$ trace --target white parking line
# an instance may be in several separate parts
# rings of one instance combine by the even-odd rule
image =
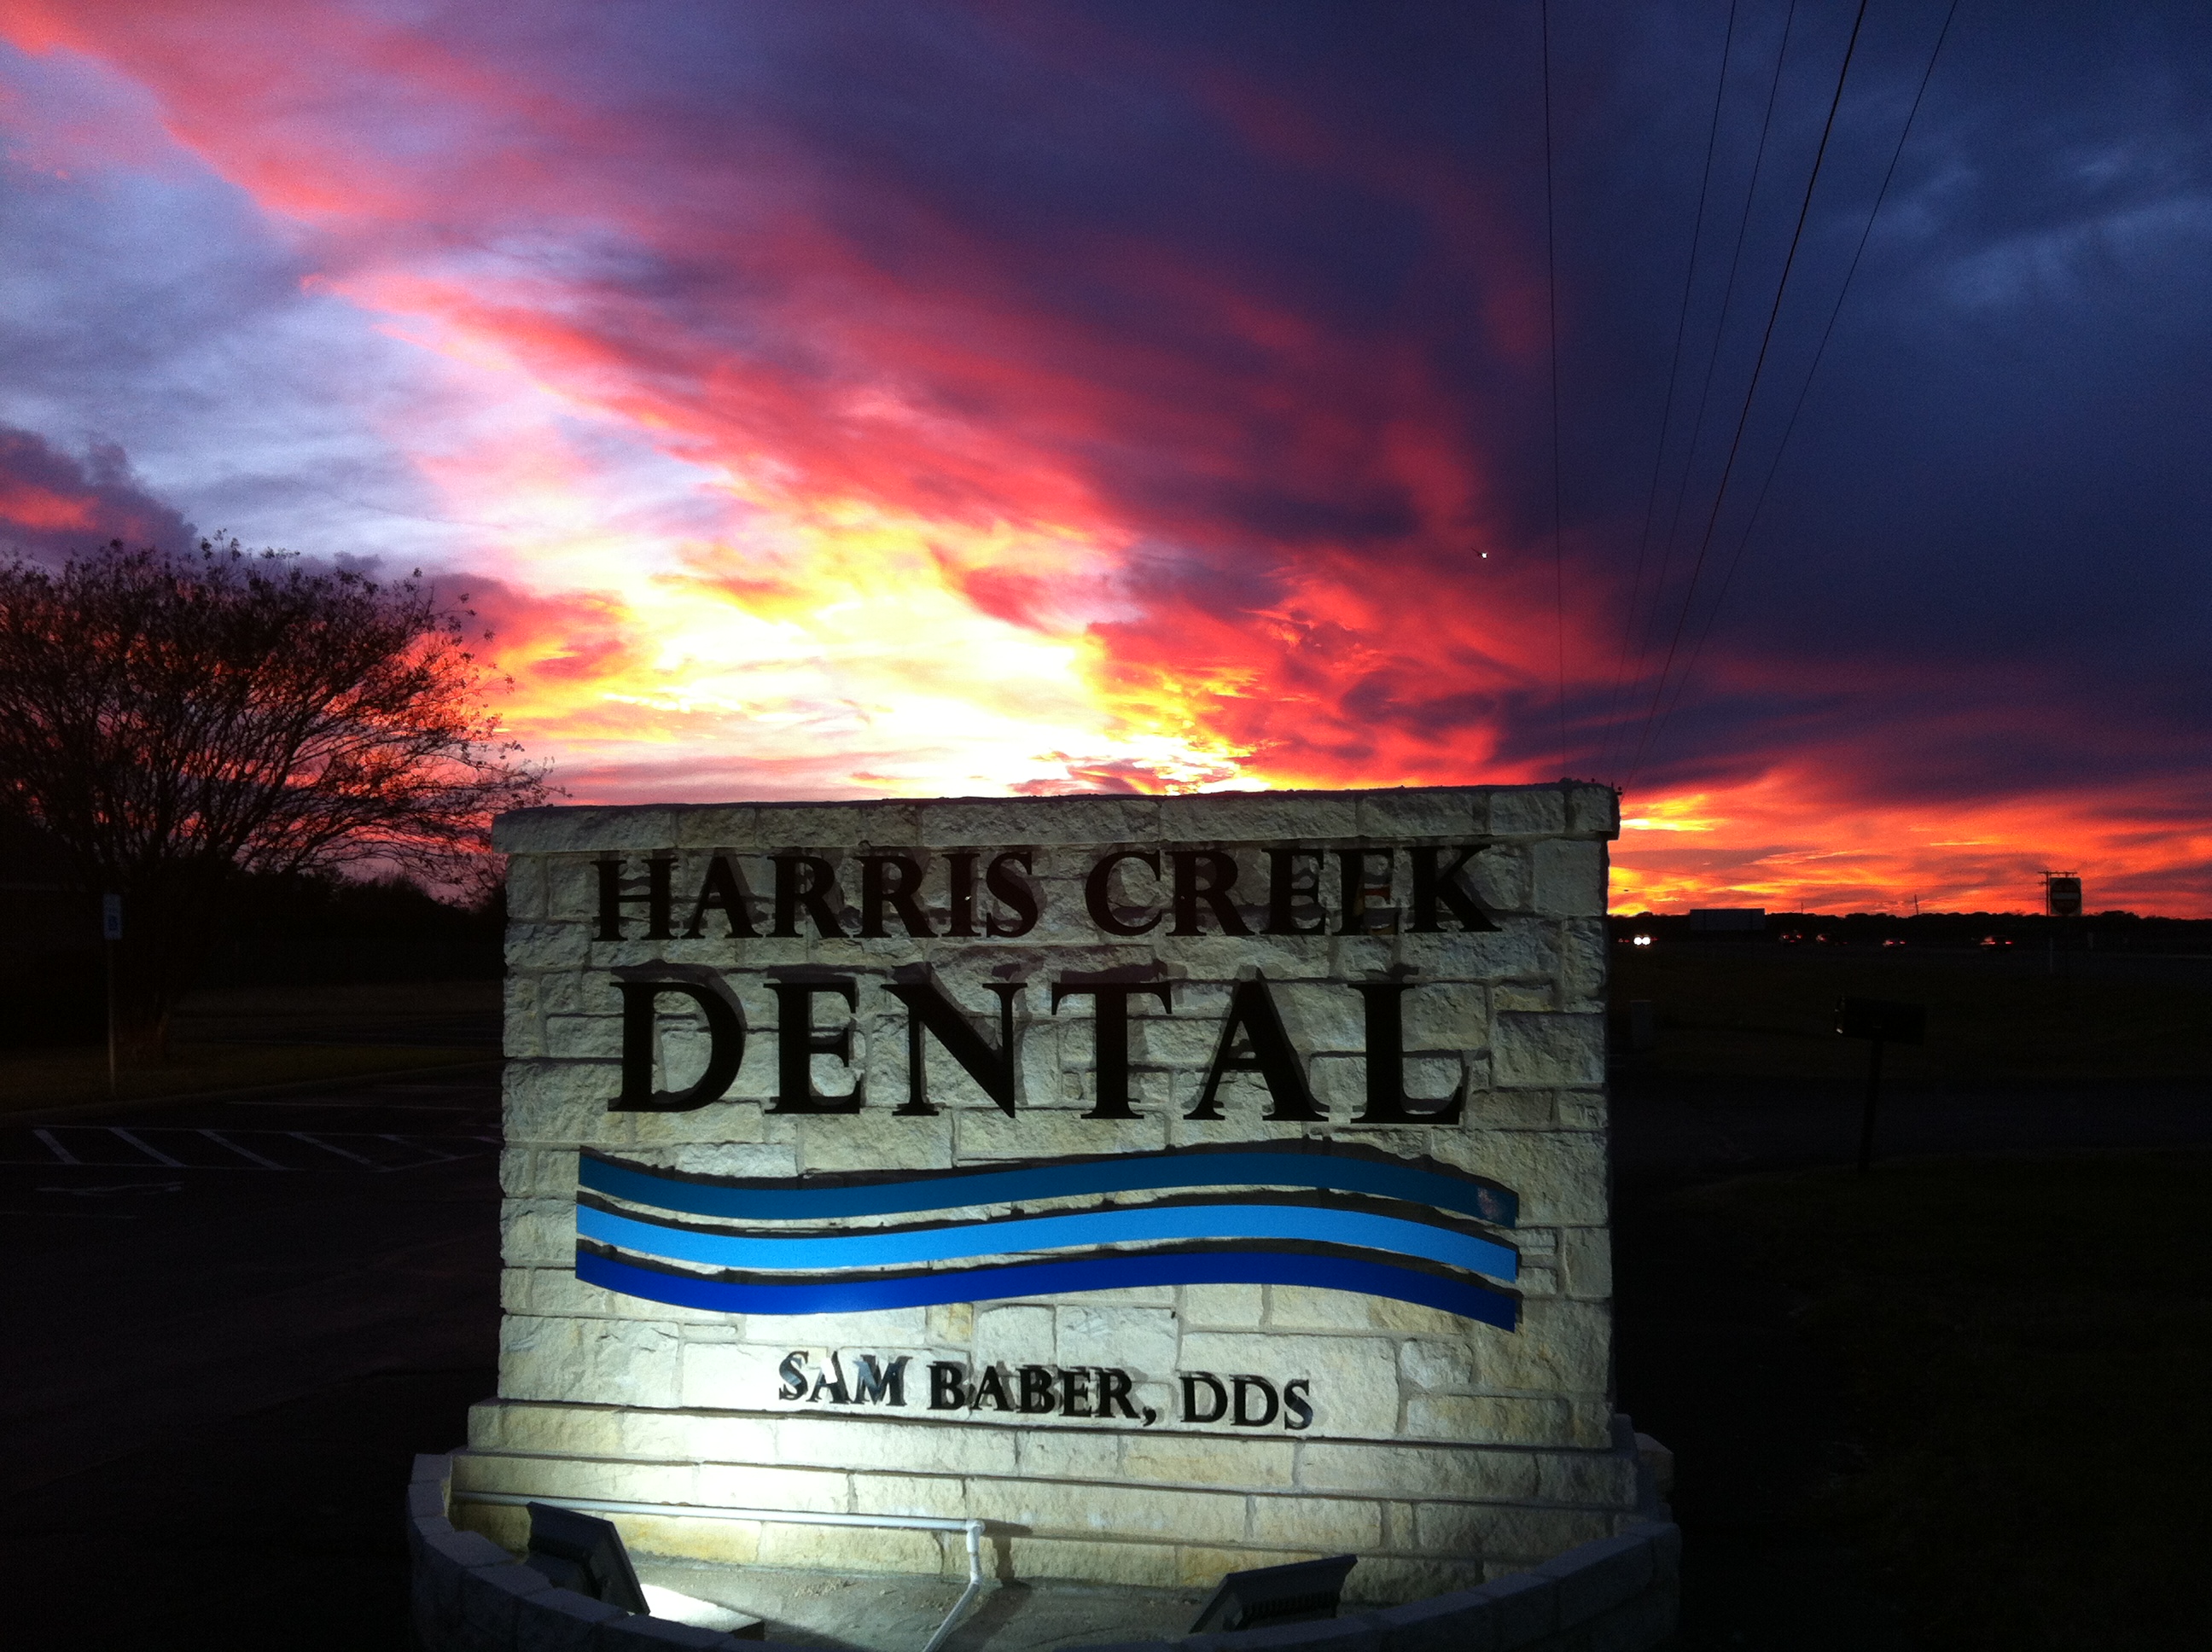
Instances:
[[[283,1171],[291,1168],[240,1145],[216,1130],[203,1128],[198,1132],[203,1136],[270,1169]]]
[[[366,1157],[337,1146],[302,1130],[283,1133],[304,1143],[319,1147],[365,1166],[377,1168],[376,1162]]]
[[[184,1168],[183,1162],[171,1157],[153,1147],[131,1131],[118,1127],[110,1127],[110,1133],[132,1146],[172,1168]]]
[[[36,1128],[33,1133],[39,1139],[65,1164],[76,1165],[82,1162],[63,1146],[51,1131],[44,1128]]]

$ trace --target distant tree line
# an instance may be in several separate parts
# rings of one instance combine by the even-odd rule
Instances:
[[[487,828],[494,813],[544,799],[543,771],[524,762],[483,703],[489,671],[475,654],[470,611],[440,605],[418,576],[382,584],[349,568],[321,569],[286,551],[244,552],[234,539],[180,555],[115,544],[55,570],[21,559],[0,568],[0,811],[30,912],[42,890],[95,926],[103,893],[124,897],[120,1006],[127,1037],[140,1054],[159,1054],[176,999],[224,959],[239,970],[307,906],[357,919],[379,908],[427,922],[421,887],[391,884],[393,875],[489,894]],[[343,884],[348,874],[386,880],[382,894]]]

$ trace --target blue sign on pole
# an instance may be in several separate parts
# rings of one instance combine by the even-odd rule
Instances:
[[[102,904],[102,921],[103,938],[109,942],[119,941],[123,935],[123,902],[119,894],[104,894]]]

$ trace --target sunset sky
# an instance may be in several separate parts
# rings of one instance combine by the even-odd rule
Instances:
[[[1859,7],[1844,0],[1552,5],[1550,236],[1540,12],[1529,4],[375,3],[0,0],[0,544],[50,561],[113,538],[179,547],[214,531],[401,574],[417,565],[494,629],[507,723],[576,802],[1603,779],[1626,787],[1615,908],[1736,904],[1836,911],[2033,908],[2043,867],[2079,869],[2092,907],[2212,916],[2212,16],[2199,7],[1960,4],[1899,149],[1948,0],[1868,5],[1808,209],[1805,194]]]

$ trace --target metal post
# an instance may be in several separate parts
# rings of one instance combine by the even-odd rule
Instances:
[[[116,990],[116,942],[110,940],[105,942],[106,987],[107,1054],[108,1074],[111,1099],[119,1098]]]
[[[101,915],[106,969],[108,1071],[111,1099],[119,1099],[117,995],[117,947],[123,935],[123,902],[119,894],[109,893],[102,896]]]
[[[1869,1040],[1870,1058],[1868,1087],[1863,1117],[1857,1168],[1862,1174],[1869,1170],[1873,1151],[1876,1114],[1885,1041],[1878,1036]]]

